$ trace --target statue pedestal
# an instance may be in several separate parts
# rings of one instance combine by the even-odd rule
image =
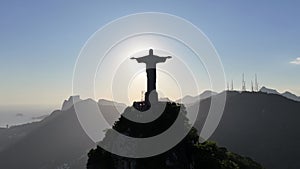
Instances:
[[[145,101],[147,105],[151,106],[151,104],[155,104],[158,103],[158,92],[157,94],[156,90],[152,90],[151,92],[146,92],[145,95]]]
[[[144,111],[148,110],[151,106],[152,105],[154,105],[158,103],[158,92],[157,94],[156,90],[152,90],[150,93],[148,92],[145,93],[145,101],[139,102],[134,102],[133,104],[133,108],[134,106],[137,110]]]

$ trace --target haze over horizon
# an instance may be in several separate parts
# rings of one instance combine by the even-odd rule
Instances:
[[[250,89],[250,83],[256,72],[260,87],[265,86],[276,89],[280,92],[289,91],[300,96],[300,57],[299,45],[300,41],[300,22],[298,18],[300,2],[290,1],[254,1],[248,2],[230,1],[224,2],[172,1],[168,0],[163,2],[158,1],[144,2],[134,1],[126,2],[122,1],[102,3],[95,1],[91,3],[82,3],[71,1],[53,1],[45,2],[16,0],[1,2],[0,9],[1,24],[0,67],[0,106],[19,105],[59,105],[72,94],[72,79],[74,67],[78,54],[88,38],[96,31],[109,22],[122,16],[140,12],[146,12],[153,11],[173,14],[186,19],[191,22],[203,31],[211,41],[217,50],[224,67],[226,77],[229,82],[233,79],[235,90],[241,90],[241,75],[244,71],[248,90]],[[176,98],[178,96],[169,92],[166,97]],[[140,95],[138,91],[135,97],[139,98]],[[201,88],[202,91],[210,88]]]

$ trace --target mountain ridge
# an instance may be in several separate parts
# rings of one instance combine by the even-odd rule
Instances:
[[[298,96],[288,91],[286,91],[282,93],[279,92],[275,89],[268,88],[264,86],[258,91],[269,94],[274,94],[281,95],[289,99],[300,102],[300,96]]]
[[[300,149],[298,144],[300,132],[298,125],[300,103],[291,100],[280,95],[269,94],[261,92],[238,92],[230,91],[226,93],[227,99],[224,114],[218,127],[210,140],[216,141],[219,145],[227,147],[231,151],[236,152],[242,155],[249,156],[269,168],[279,169],[284,168],[288,163],[290,168],[298,169],[300,165],[298,161],[300,155],[296,150]],[[14,127],[8,129],[4,128],[0,130],[0,168],[11,169],[27,168],[36,169],[43,167],[46,169],[50,169],[68,164],[74,168],[79,169],[79,166],[85,166],[87,158],[86,152],[95,145],[87,140],[89,140],[79,123],[73,106],[65,111],[60,110],[56,110],[49,116],[41,121]],[[201,125],[206,117],[205,113],[210,102],[210,97],[201,101],[200,113],[197,119],[197,125]],[[107,111],[106,116],[107,114],[111,125],[120,113],[109,104],[101,108]],[[75,152],[69,155],[76,159],[81,159],[77,163],[72,159],[68,158],[64,161],[54,160],[61,157],[60,151],[64,151],[69,152]],[[99,105],[99,101],[97,102],[91,99],[80,101],[80,103],[86,105],[90,103]],[[30,158],[29,154],[44,154],[44,156],[35,156],[36,159]],[[58,147],[54,145],[56,141],[62,141],[61,145],[66,147]],[[16,163],[10,164],[11,159],[15,159]],[[39,147],[38,151],[29,147]],[[55,154],[49,158],[48,154]],[[288,140],[288,144],[284,143]],[[81,144],[85,142],[89,144]],[[65,156],[68,156],[68,152]]]

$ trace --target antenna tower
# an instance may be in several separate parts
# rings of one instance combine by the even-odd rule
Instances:
[[[259,88],[257,78],[257,74],[255,74],[255,91],[258,92],[259,90]]]
[[[242,91],[246,91],[246,83],[244,77],[244,72],[242,75]]]

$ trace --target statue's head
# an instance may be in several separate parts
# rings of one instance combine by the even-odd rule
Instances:
[[[149,55],[153,55],[153,49],[150,49],[149,51]]]

